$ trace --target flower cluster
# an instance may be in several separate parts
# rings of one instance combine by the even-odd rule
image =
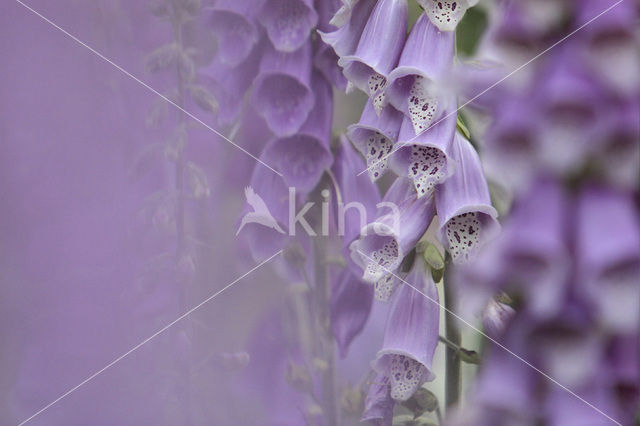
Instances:
[[[637,219],[640,164],[640,76],[637,31],[638,10],[633,3],[592,0],[582,2],[560,1],[547,2],[546,14],[526,20],[535,2],[516,1],[497,12],[478,57],[502,63],[503,68],[469,66],[466,70],[470,98],[481,84],[490,84],[516,68],[512,58],[532,57],[567,34],[576,33],[527,67],[516,79],[501,84],[475,102],[479,113],[493,118],[482,138],[484,163],[489,174],[512,196],[512,206],[501,237],[458,274],[459,311],[482,316],[486,333],[551,377],[555,383],[497,347],[489,353],[468,407],[460,412],[455,424],[496,424],[498,418],[521,424],[602,424],[611,421],[632,425],[640,402],[640,360],[638,353],[640,334],[640,226]]]

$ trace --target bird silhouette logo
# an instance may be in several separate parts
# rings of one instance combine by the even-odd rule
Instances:
[[[245,225],[251,223],[257,223],[275,230],[280,233],[285,234],[285,232],[279,225],[270,212],[266,204],[260,196],[254,192],[253,188],[249,186],[245,188],[245,195],[247,203],[253,208],[253,211],[246,214],[242,219],[239,227],[236,233],[237,236]]]

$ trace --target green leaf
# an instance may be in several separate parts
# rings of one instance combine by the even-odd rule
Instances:
[[[470,141],[471,137],[470,133],[463,120],[460,114],[458,114],[457,117],[457,129]]]

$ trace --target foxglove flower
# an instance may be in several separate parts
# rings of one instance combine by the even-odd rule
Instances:
[[[392,169],[400,176],[406,176],[411,179],[418,197],[429,196],[433,193],[434,187],[451,176],[455,167],[455,162],[452,157],[456,124],[455,104],[451,96],[448,101],[450,108],[445,112],[445,116],[425,131],[415,134],[413,123],[409,117],[404,116],[398,139],[398,145],[402,148],[397,148],[390,160]]]
[[[372,365],[379,374],[385,374],[389,376],[391,399],[402,401],[408,400],[424,382],[433,380],[435,376],[432,370],[432,362],[438,340],[439,316],[438,291],[425,262],[421,256],[416,256],[413,268],[405,280],[411,285],[402,285],[397,291],[392,304],[386,328],[382,347]]]
[[[503,232],[504,239],[501,257],[505,260],[503,267],[511,289],[521,292],[526,296],[530,313],[539,317],[546,317],[556,314],[561,308],[571,262],[567,242],[568,236],[566,232],[568,208],[566,200],[566,195],[558,183],[552,179],[541,178],[535,181],[531,188],[517,200]]]
[[[354,145],[366,159],[368,175],[373,182],[378,179],[387,171],[389,164],[389,155],[393,149],[393,145],[397,141],[402,121],[402,114],[390,106],[384,108],[379,116],[374,109],[373,102],[369,99],[364,108],[359,123],[355,124],[349,126],[347,133]]]
[[[431,22],[427,16],[423,14],[418,19],[411,31],[405,44],[397,67],[388,76],[388,86],[385,92],[386,99],[397,109],[401,111],[410,118],[416,134],[425,131],[431,123],[438,119],[446,108],[447,97],[442,95],[437,87],[439,81],[449,73],[453,64],[454,42],[454,34],[450,32],[440,32]]]
[[[392,210],[382,215],[362,229],[360,237],[350,245],[351,255],[352,260],[364,271],[363,280],[372,283],[378,283],[397,268],[406,254],[412,249],[427,229],[435,214],[433,200],[429,197],[418,199],[409,180],[399,177],[389,189],[381,204],[381,208]]]
[[[355,52],[362,33],[369,17],[376,3],[376,0],[356,0],[352,6],[345,4],[334,17],[333,21],[343,13],[345,22],[334,23],[334,24],[339,27],[336,31],[328,32],[324,29],[320,29],[319,33],[323,41],[330,46],[331,46],[340,59],[345,56],[353,55]]]
[[[482,316],[482,322],[484,331],[491,337],[495,339],[498,338],[503,334],[505,329],[508,325],[515,313],[514,309],[508,305],[502,302],[492,298],[487,305]]]
[[[307,41],[313,27],[315,27],[318,21],[318,16],[313,6],[313,0],[266,0],[263,5],[260,14],[260,21],[265,28],[272,44],[278,51],[287,52],[292,52],[297,50],[303,46]]]
[[[348,258],[348,246],[360,233],[361,228],[366,225],[367,218],[375,217],[377,206],[380,200],[379,188],[364,175],[359,175],[353,172],[361,170],[365,167],[361,158],[345,136],[341,136],[337,147],[334,151],[334,162],[332,170],[340,190],[340,200],[336,200],[337,212],[337,224],[338,232],[342,239],[346,257]]]
[[[273,164],[284,176],[285,182],[291,187],[296,187],[303,191],[309,191],[315,187],[324,171],[330,167],[333,160],[329,147],[333,106],[332,91],[331,86],[319,73],[315,72],[312,79],[312,86],[316,97],[313,109],[309,114],[307,120],[296,135],[277,138],[268,144],[264,154],[267,164]]]
[[[612,2],[605,0],[587,0],[579,3],[577,21],[581,24],[589,23],[585,28],[585,45],[580,51],[585,58],[590,68],[595,71],[599,78],[615,91],[624,96],[631,94],[638,96],[640,92],[640,53],[637,35],[637,22],[639,15],[637,4],[624,1],[617,4],[605,13],[603,12],[613,6]]]
[[[352,341],[363,329],[370,313],[373,301],[373,288],[354,275],[349,268],[344,268],[336,278],[332,287],[330,305],[330,321],[332,331],[338,345],[338,349],[341,357],[344,358]]]
[[[638,223],[638,212],[631,197],[624,193],[604,188],[592,187],[584,190],[581,194],[576,212],[577,216],[577,239],[576,246],[579,278],[585,291],[596,306],[601,320],[610,329],[624,333],[637,332],[640,322],[640,311],[637,304],[640,299],[640,286],[637,281],[640,276],[640,227]]]
[[[314,57],[313,62],[314,67],[322,73],[324,77],[340,90],[346,91],[347,87],[347,81],[343,74],[341,68],[337,65],[338,58],[335,52],[330,46],[323,42],[320,41]]]
[[[370,386],[365,401],[365,408],[360,422],[372,422],[377,426],[391,426],[393,418],[393,409],[396,402],[391,398],[390,389],[390,379],[388,375],[384,374],[377,374]]]
[[[220,61],[217,57],[205,68],[201,71],[200,78],[202,84],[211,89],[218,103],[218,107],[217,120],[220,125],[225,126],[232,124],[238,117],[241,111],[245,93],[249,88],[257,73],[260,60],[258,53],[261,47],[256,47],[252,53],[245,60],[235,67],[232,67]]]
[[[254,22],[255,15],[260,8],[260,4],[255,4],[263,1],[247,0],[218,0],[211,9],[209,17],[209,21],[211,30],[218,40],[218,49],[216,57],[221,62],[231,67],[237,66],[247,58],[254,46],[258,41],[258,32]]]
[[[294,52],[278,52],[271,45],[267,44],[260,65],[258,76],[255,81],[252,95],[252,99],[255,109],[264,116],[269,126],[276,135],[285,136],[291,135],[298,131],[307,118],[314,105],[314,94],[311,89],[310,84],[312,60],[311,43],[308,42]]]
[[[457,133],[455,139],[453,157],[457,164],[457,168],[454,174],[436,189],[435,194],[437,208],[443,240],[455,263],[461,263],[473,257],[481,246],[494,237],[499,229],[499,225],[497,221],[497,211],[492,207],[488,186],[484,176],[480,160],[472,145],[461,134]]]
[[[376,5],[368,20],[360,38],[356,51],[352,56],[342,56],[339,62],[347,79],[374,100],[374,106],[379,113],[385,104],[384,95],[388,75],[397,63],[405,39],[408,17],[408,9],[406,0],[379,0]]]
[[[418,0],[418,3],[422,6],[430,20],[442,31],[454,31],[459,22],[461,21],[467,9],[477,4],[478,0]]]

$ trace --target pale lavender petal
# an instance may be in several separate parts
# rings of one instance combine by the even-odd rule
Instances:
[[[449,107],[442,118],[416,136],[413,124],[409,117],[404,116],[398,139],[398,146],[402,147],[397,149],[390,158],[391,162],[391,167],[398,175],[410,178],[419,197],[430,196],[433,192],[436,185],[446,180],[453,174],[455,167],[455,161],[452,157],[457,116],[455,112],[455,104],[452,98],[449,98]]]
[[[361,281],[357,276],[353,275],[349,268],[344,268],[336,278],[332,287],[330,305],[330,317],[331,329],[338,345],[338,349],[341,357],[345,357],[352,341],[362,330],[366,323],[370,313],[373,301],[373,290],[372,286]]]
[[[391,397],[396,400],[407,400],[424,382],[433,380],[435,376],[432,370],[432,362],[438,340],[439,320],[439,307],[438,291],[425,262],[420,255],[416,257],[412,270],[405,281],[411,285],[403,284],[396,292],[387,323],[382,347],[372,365],[379,374],[388,374],[390,378],[391,392]]]
[[[494,299],[491,299],[488,304],[483,313],[482,318],[483,329],[492,338],[496,339],[502,336],[505,330],[515,313],[515,311],[508,305]]]
[[[345,91],[347,87],[347,81],[343,74],[341,68],[337,65],[338,57],[332,48],[324,42],[319,42],[314,58],[313,63],[314,67],[322,73],[325,78],[340,90]]]
[[[284,52],[293,52],[303,46],[307,41],[311,31],[318,21],[318,16],[314,9],[312,0],[266,0],[261,10],[259,20],[266,30],[270,40],[277,50]]]
[[[312,59],[311,54],[311,43],[305,43],[299,50],[290,53],[278,52],[269,45],[265,49],[258,76],[254,83],[252,98],[255,107],[265,118],[269,126],[277,135],[284,136],[291,135],[297,132],[305,121],[314,104],[314,94],[311,89],[310,85]]]
[[[405,44],[398,65],[388,76],[388,86],[385,92],[385,96],[392,105],[410,118],[416,134],[425,129],[434,121],[438,119],[446,108],[447,97],[442,94],[438,83],[449,74],[453,65],[454,41],[454,34],[449,32],[440,32],[430,21],[424,13],[415,24]]]
[[[375,110],[372,101],[369,100],[365,105],[364,109],[359,122],[348,127],[347,134],[354,145],[366,159],[367,165],[367,169],[370,179],[374,181],[381,177],[388,170],[389,156],[393,148],[393,144],[397,141],[402,121],[402,114],[389,105],[378,115]]]
[[[353,55],[355,52],[362,33],[369,17],[376,3],[376,0],[358,0],[351,11],[347,23],[336,30],[332,32],[325,32],[326,30],[319,31],[319,33],[325,43],[331,46],[339,57]]]
[[[398,61],[405,38],[408,16],[408,9],[406,0],[379,0],[370,16],[359,40],[357,49],[353,55],[341,57],[339,64],[343,67],[345,76],[359,89],[366,93],[369,97],[374,98],[382,93],[386,85],[386,78]]]
[[[455,263],[463,262],[474,256],[479,248],[496,235],[499,229],[499,224],[496,219],[498,214],[491,204],[491,200],[488,187],[478,155],[472,145],[461,134],[456,134],[453,157],[457,164],[456,170],[452,176],[435,189],[436,202],[443,240]]]

